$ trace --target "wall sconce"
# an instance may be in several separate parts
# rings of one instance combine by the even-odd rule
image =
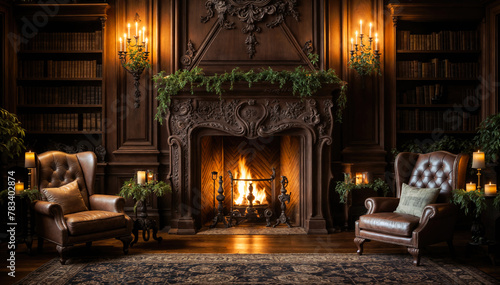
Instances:
[[[478,150],[478,152],[473,152],[473,156],[472,167],[473,169],[477,169],[477,175],[478,179],[477,188],[479,190],[481,189],[480,178],[481,174],[480,172],[482,168],[485,168],[485,153]]]
[[[123,34],[123,39],[119,37],[119,49],[118,53],[121,64],[126,71],[130,73],[134,77],[135,97],[134,107],[139,109],[141,93],[139,89],[139,80],[141,75],[145,68],[150,68],[150,63],[148,57],[149,54],[148,49],[148,39],[146,36],[146,31],[144,26],[141,31],[138,26],[140,21],[138,13],[137,12],[134,19],[135,25],[135,34],[132,39],[130,32],[130,23],[127,24],[127,33]]]
[[[351,45],[349,67],[357,71],[357,73],[361,76],[369,75],[374,72],[381,76],[380,65],[380,54],[378,47],[378,33],[375,33],[375,38],[372,37],[372,23],[369,23],[368,45],[366,45],[364,41],[365,36],[362,31],[362,20],[360,20],[360,30],[355,32],[355,38],[351,38]],[[359,37],[359,43],[357,42]],[[372,49],[372,47],[374,41],[374,45]]]
[[[28,170],[28,189],[31,189],[34,183],[36,187],[36,181],[33,181],[36,176],[35,172],[34,174],[36,168],[36,164],[35,153],[30,151],[29,152],[25,152],[25,168],[29,169]]]

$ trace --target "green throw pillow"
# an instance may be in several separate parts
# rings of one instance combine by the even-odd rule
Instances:
[[[415,215],[413,216],[421,217],[425,206],[430,204],[435,203],[441,189],[439,188],[419,188],[407,185],[403,182],[401,195],[399,204],[397,208],[394,212],[397,213]]]

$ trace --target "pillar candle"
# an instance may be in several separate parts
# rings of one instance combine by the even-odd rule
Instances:
[[[142,185],[144,185],[146,181],[146,171],[137,171],[137,184]]]
[[[490,181],[490,183],[485,185],[485,195],[496,195],[497,193],[497,188],[496,184],[492,184]]]
[[[472,168],[479,169],[484,168],[485,166],[485,154],[479,150],[477,151],[479,152],[473,152],[473,159]]]
[[[130,38],[130,23],[127,24],[128,29],[127,38]]]
[[[355,50],[354,49],[354,40],[355,39],[351,38],[351,51]]]
[[[355,34],[355,43],[357,46],[358,42],[358,31],[356,31]]]
[[[30,151],[25,153],[25,167],[28,168],[34,168],[36,167],[35,158],[35,153]]]
[[[146,38],[145,41],[145,52],[148,52],[148,38]]]
[[[477,190],[476,189],[476,184],[471,182],[468,184],[466,184],[466,191],[468,192]]]
[[[371,38],[372,24],[370,21],[369,26],[369,37]]]
[[[360,34],[364,34],[362,32],[362,20],[360,20]]]
[[[119,39],[119,51],[122,51],[123,49],[123,44],[121,36]]]
[[[24,192],[24,183],[19,181],[16,183],[15,184],[15,192],[16,194],[20,194],[23,190]]]

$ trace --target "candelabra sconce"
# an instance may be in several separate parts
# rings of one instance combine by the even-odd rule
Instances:
[[[349,66],[350,68],[355,70],[361,76],[369,75],[373,73],[378,73],[376,74],[381,75],[380,66],[380,58],[381,54],[378,47],[378,33],[375,33],[375,37],[372,37],[372,23],[369,24],[368,44],[365,42],[366,38],[362,31],[362,20],[360,20],[360,31],[355,33],[355,38],[351,38],[351,44]]]
[[[135,23],[135,35],[131,37],[130,30],[130,23],[126,25],[128,33],[124,33],[123,39],[119,37],[119,49],[118,53],[121,64],[124,69],[134,77],[135,95],[134,108],[140,108],[140,101],[141,93],[139,89],[140,84],[139,80],[145,68],[150,68],[148,45],[148,39],[146,36],[146,32],[145,27],[139,30],[138,25],[140,21],[138,13],[137,12],[134,19]]]

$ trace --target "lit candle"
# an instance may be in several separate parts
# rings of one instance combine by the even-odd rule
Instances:
[[[375,33],[375,50],[378,50],[378,35],[379,34]]]
[[[137,184],[142,185],[144,185],[146,181],[146,171],[137,171]]]
[[[145,52],[148,52],[148,38],[146,38],[145,41]]]
[[[135,29],[136,29],[134,37],[135,36],[139,35],[138,34],[138,22],[135,22]]]
[[[355,184],[358,185],[363,184],[363,174],[361,173],[356,173],[355,180]]]
[[[497,193],[497,188],[496,184],[492,184],[490,181],[490,183],[485,185],[485,195],[496,195]]]
[[[372,23],[370,21],[369,26],[369,37],[371,38],[372,27]]]
[[[360,20],[360,34],[364,34],[362,32],[362,20]]]
[[[16,194],[20,194],[23,190],[24,192],[24,183],[19,181],[16,183],[15,184],[15,192]]]
[[[119,45],[119,51],[122,51],[123,49],[123,44],[121,36],[119,39],[120,44]]]
[[[25,168],[34,168],[36,167],[35,158],[35,153],[30,151],[25,153]]]
[[[152,172],[148,172],[147,175],[147,182],[149,183],[154,181],[154,173]]]
[[[355,43],[357,46],[358,42],[358,31],[356,31],[355,34]]]
[[[128,36],[126,38],[128,39],[130,36],[130,23],[127,24],[128,30],[128,34],[127,32]]]
[[[143,41],[141,42],[144,42],[145,32],[145,27],[143,27],[142,30],[143,37]]]
[[[354,40],[355,39],[351,38],[351,51],[355,50],[354,49]]]
[[[478,152],[473,152],[473,157],[472,168],[477,169],[481,169],[485,167],[485,153],[478,150]]]
[[[476,184],[471,182],[468,184],[466,184],[466,191],[468,192],[477,190],[476,189]]]

